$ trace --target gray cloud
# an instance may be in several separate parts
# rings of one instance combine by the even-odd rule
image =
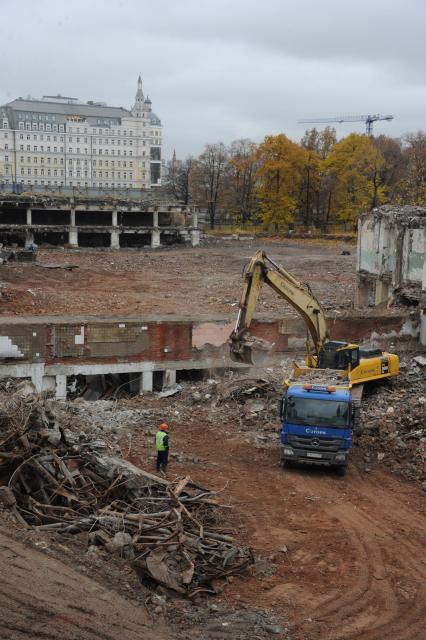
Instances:
[[[396,115],[392,123],[376,123],[375,131],[395,136],[423,128],[426,85],[424,74],[426,3],[422,0],[359,0],[355,3],[336,0],[264,0],[260,3],[252,0],[99,0],[66,2],[62,0],[26,0],[15,6],[3,1],[0,34],[2,69],[0,101],[5,102],[18,96],[60,93],[87,99],[104,100],[113,105],[132,106],[138,72],[142,72],[145,93],[149,93],[155,111],[163,120],[167,156],[175,148],[179,156],[200,152],[205,142],[228,141],[238,137],[251,137],[260,141],[266,134],[283,132],[298,141],[305,127],[296,123],[299,118],[382,112]],[[364,131],[362,123],[354,125],[337,125],[339,136],[354,130]]]

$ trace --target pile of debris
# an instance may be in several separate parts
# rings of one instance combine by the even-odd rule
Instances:
[[[393,472],[423,482],[426,490],[426,356],[419,355],[414,357],[404,356],[401,360],[401,374],[388,385],[381,384],[367,392],[362,404],[358,443],[363,450],[366,464],[378,461],[390,467]]]
[[[223,525],[223,509],[214,493],[195,484],[187,477],[171,482],[151,474],[123,459],[103,441],[93,439],[85,433],[77,433],[63,426],[58,420],[54,402],[28,392],[28,384],[23,393],[19,386],[13,393],[2,393],[0,399],[0,504],[10,509],[22,524],[43,531],[71,534],[87,532],[91,548],[101,547],[130,561],[143,583],[147,585],[160,585],[191,598],[201,592],[216,593],[223,585],[220,580],[241,572],[253,562],[251,550],[236,546],[230,531]]]

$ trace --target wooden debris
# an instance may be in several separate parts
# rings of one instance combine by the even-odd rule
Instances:
[[[90,542],[131,561],[141,580],[164,586],[189,597],[201,591],[214,592],[214,583],[220,578],[243,571],[253,560],[250,550],[237,546],[229,530],[223,526],[221,508],[214,493],[193,483],[188,476],[171,483],[136,466],[115,454],[103,442],[82,440],[75,434],[61,429],[51,405],[32,394],[22,396],[15,392],[3,401],[0,416],[0,478],[8,487],[2,487],[0,499],[10,507],[19,520],[40,530],[71,534],[88,531]]]

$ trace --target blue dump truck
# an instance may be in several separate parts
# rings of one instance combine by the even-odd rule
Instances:
[[[306,463],[334,467],[339,474],[344,475],[347,467],[349,453],[352,441],[352,430],[356,413],[352,395],[350,382],[338,380],[334,384],[323,379],[321,383],[312,381],[312,370],[308,371],[307,380],[303,381],[303,372],[299,368],[299,374],[295,379],[285,380],[285,392],[279,404],[279,412],[282,425],[280,435],[280,459],[283,466],[289,466],[293,463]],[[335,377],[326,375],[329,380]]]

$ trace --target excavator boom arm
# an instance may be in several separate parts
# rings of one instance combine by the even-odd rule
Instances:
[[[274,291],[291,305],[303,318],[318,353],[328,336],[325,317],[322,307],[307,285],[296,280],[291,274],[268,258],[263,251],[258,251],[251,259],[245,274],[246,282],[244,286],[240,302],[236,326],[230,338],[231,350],[231,356],[234,360],[248,364],[259,364],[261,359],[256,363],[254,356],[255,351],[266,352],[271,348],[262,340],[257,340],[249,336],[248,331],[251,324],[259,295],[263,284],[270,286]]]

